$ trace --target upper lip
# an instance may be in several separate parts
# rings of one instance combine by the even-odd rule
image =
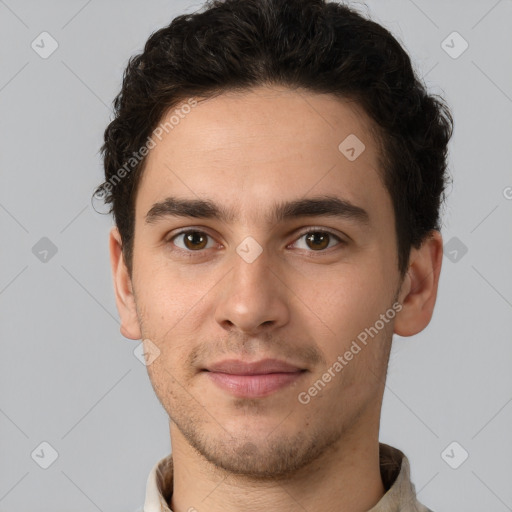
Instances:
[[[275,359],[264,359],[254,362],[246,362],[242,360],[234,359],[228,359],[212,364],[204,369],[208,371],[239,375],[253,375],[275,373],[290,373],[302,371],[303,369],[281,360]]]

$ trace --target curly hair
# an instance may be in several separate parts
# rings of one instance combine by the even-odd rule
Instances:
[[[448,182],[447,161],[447,146],[453,130],[453,120],[448,107],[440,96],[428,94],[425,87],[413,70],[409,56],[389,31],[345,5],[323,0],[209,0],[198,12],[178,16],[167,26],[151,34],[142,53],[131,57],[124,72],[121,90],[114,100],[114,118],[104,132],[104,143],[101,148],[106,179],[94,192],[108,204],[122,238],[124,259],[131,277],[132,266],[136,191],[144,168],[147,151],[141,151],[167,111],[186,100],[195,97],[210,98],[228,91],[247,91],[259,85],[279,85],[356,101],[373,121],[378,142],[382,177],[393,204],[397,237],[398,266],[401,277],[407,272],[411,247],[419,248],[432,230],[440,230],[440,209]]]

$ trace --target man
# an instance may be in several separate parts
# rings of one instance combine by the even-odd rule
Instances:
[[[143,340],[148,371],[155,392],[169,416],[172,453],[156,463],[148,479],[144,511],[313,511],[340,512],[429,511],[416,498],[407,457],[398,449],[379,442],[379,420],[393,333],[411,337],[429,324],[435,303],[442,259],[439,209],[445,189],[447,145],[453,128],[450,112],[441,99],[429,96],[412,71],[409,57],[387,30],[345,6],[320,0],[230,0],[209,2],[201,12],[181,16],[149,37],[143,52],[130,60],[115,106],[116,116],[106,130],[103,151],[106,179],[100,188],[112,208],[116,224],[110,235],[111,262],[123,336]]]

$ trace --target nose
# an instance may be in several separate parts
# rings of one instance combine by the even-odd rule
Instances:
[[[252,262],[247,261],[236,253],[233,258],[234,268],[222,282],[223,286],[220,293],[215,315],[215,319],[220,326],[229,330],[235,328],[245,333],[258,334],[281,327],[288,323],[290,314],[288,305],[289,299],[288,289],[285,285],[277,267],[273,265],[264,249],[261,254]]]

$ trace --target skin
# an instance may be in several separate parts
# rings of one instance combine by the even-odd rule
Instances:
[[[292,512],[296,509],[353,512],[370,510],[385,494],[379,467],[379,422],[392,335],[411,336],[423,330],[432,319],[442,261],[442,237],[436,230],[419,249],[412,249],[407,275],[400,281],[393,207],[379,171],[377,143],[372,136],[371,121],[357,105],[334,97],[274,87],[259,87],[243,93],[226,93],[200,103],[150,151],[137,194],[132,280],[128,274],[122,253],[122,242],[116,227],[110,233],[111,261],[122,334],[129,339],[149,339],[161,352],[147,368],[155,392],[169,416],[174,468],[174,490],[170,506],[174,512],[184,512],[190,509],[227,512],[240,510]],[[237,398],[213,384],[202,369],[208,364],[231,357],[254,361],[268,357],[283,359],[307,370],[296,382],[266,397],[254,399]],[[336,195],[368,211],[370,224],[320,215],[267,224],[265,218],[275,203],[321,195]],[[234,211],[235,219],[227,224],[214,219],[168,217],[149,224],[144,219],[153,204],[170,195],[190,199],[209,199]],[[306,405],[297,400],[298,393],[308,390],[349,347],[352,341],[399,300],[402,310]],[[350,133],[365,143],[365,150],[351,162],[337,148]],[[263,248],[261,254],[250,264],[235,249],[249,235]],[[329,231],[347,243],[331,237],[326,244],[308,242],[303,231]],[[193,227],[210,237],[186,244],[185,236],[172,237],[179,229]]]

